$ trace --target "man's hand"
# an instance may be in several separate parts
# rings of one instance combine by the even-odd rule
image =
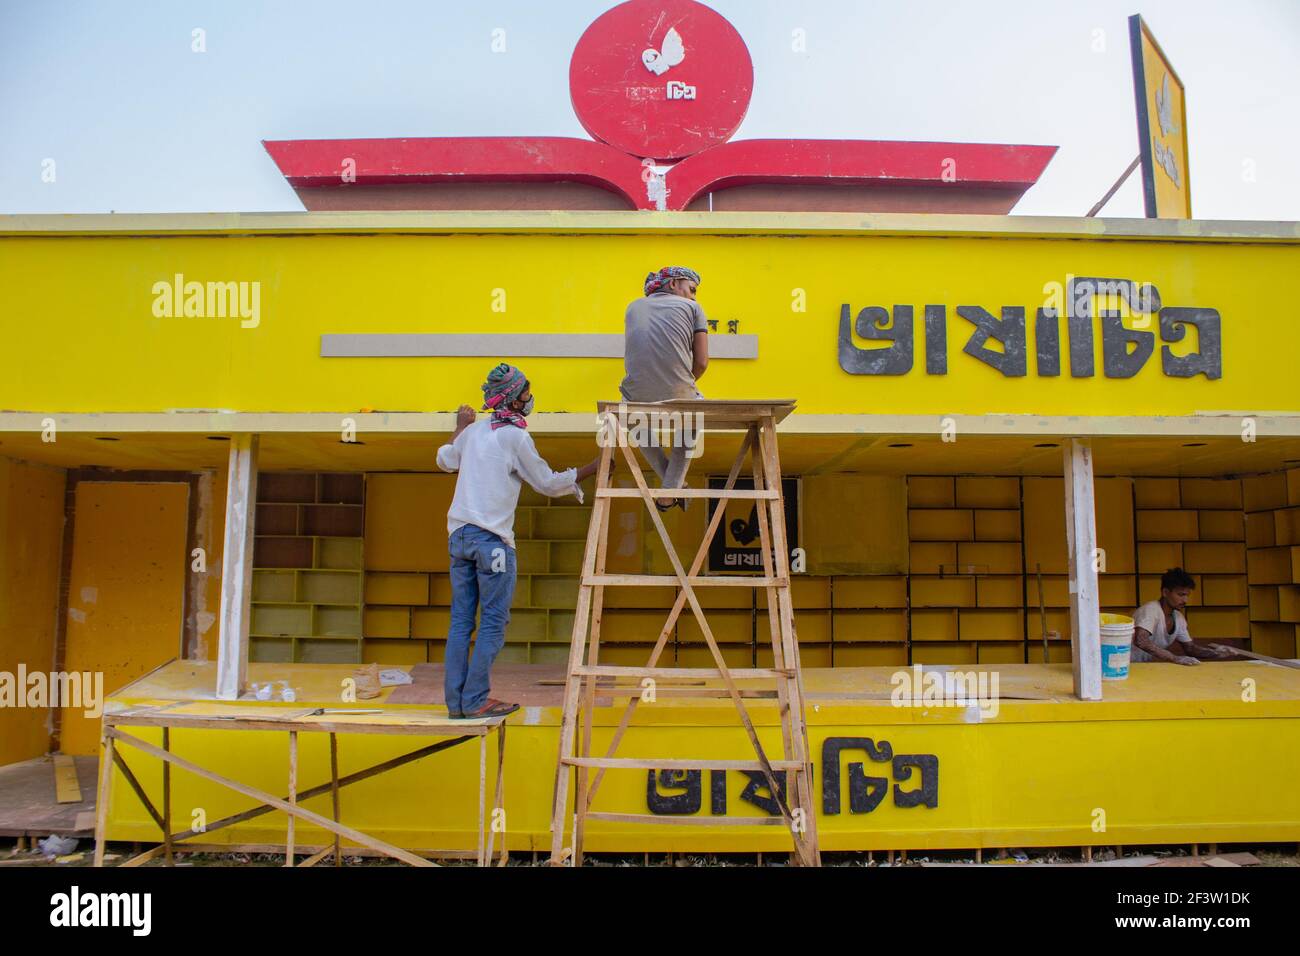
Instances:
[[[475,422],[477,415],[476,411],[472,407],[467,404],[462,404],[459,408],[457,414],[457,430],[462,430]]]
[[[1174,655],[1172,659],[1175,663],[1183,665],[1197,665],[1201,662],[1195,657]]]

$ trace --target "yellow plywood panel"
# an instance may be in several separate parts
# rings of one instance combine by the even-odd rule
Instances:
[[[1032,571],[1040,562],[1044,573],[1066,573],[1068,569],[1065,528],[1063,486],[1060,478],[1025,478],[1024,483],[1024,515],[1026,567]],[[1125,478],[1097,478],[1094,483],[1096,507],[1096,527],[1098,547],[1105,551],[1105,570],[1114,574],[1134,571],[1132,480]]]
[[[917,609],[910,612],[910,634],[912,642],[923,641],[956,641],[958,636],[957,625],[957,609]]]
[[[64,514],[65,474],[61,469],[26,464],[0,456],[0,672],[16,675],[20,662],[32,670],[49,668],[55,659],[55,636]],[[40,756],[49,751],[48,711],[39,708],[11,707],[0,710],[0,766]]]
[[[958,612],[959,626],[959,640],[964,641],[1022,641],[1025,635],[1024,610],[963,609]]]
[[[427,662],[429,658],[426,642],[407,640],[378,640],[366,639],[362,647],[362,663],[377,663],[385,665],[407,665]]]
[[[452,597],[450,578],[448,574],[430,574],[429,579],[429,604],[436,606],[450,606]]]
[[[105,692],[118,688],[180,655],[186,567],[188,484],[176,483],[88,482],[77,484],[72,562],[68,604],[66,671],[102,673]],[[62,711],[61,750],[73,754],[95,754],[99,740],[99,719],[86,717],[84,708],[66,706]]]
[[[635,587],[608,587],[604,589],[604,606],[612,608],[661,608],[665,610],[671,608],[675,600],[677,592],[675,588],[664,586],[639,586]],[[698,588],[694,591],[703,606],[706,592],[725,590],[722,588]],[[689,613],[689,605],[684,605],[684,613]]]
[[[686,645],[678,644],[676,656],[676,667],[716,667],[716,661],[708,645]],[[727,667],[752,667],[753,648],[746,646],[719,644],[719,650]],[[809,667],[805,656],[802,664]],[[770,660],[771,654],[770,649],[766,651]],[[808,649],[801,648],[805,655]],[[760,648],[760,656],[764,651]],[[644,664],[644,657],[640,663]]]
[[[1100,603],[1107,606],[1118,605],[1136,607],[1136,582],[1132,575],[1105,574],[1099,576],[1099,589]]]
[[[549,557],[548,566],[551,573],[572,574],[579,574],[582,568],[585,554],[585,539],[577,541],[553,541],[547,542],[549,549]],[[529,542],[535,544],[542,542]]]
[[[446,639],[449,633],[450,623],[450,612],[448,608],[412,608],[410,625],[412,638],[423,639]],[[507,640],[515,639],[515,633],[530,619],[526,612],[512,610],[510,622],[507,627]]]
[[[1283,622],[1300,623],[1300,586],[1292,585],[1285,585],[1278,588],[1278,607],[1279,615],[1278,620]]]
[[[1012,542],[960,542],[957,547],[957,564],[964,569],[972,567],[979,573],[1020,573],[1022,568],[1021,544]]]
[[[1024,642],[1013,642],[1011,643],[982,643],[977,646],[977,663],[982,664],[1011,663],[1024,663],[1026,650]],[[1041,656],[1041,644],[1037,649]]]
[[[1247,569],[1246,550],[1243,543],[1227,542],[1189,543],[1184,545],[1184,561],[1186,570],[1198,573],[1245,573]]]
[[[755,627],[754,615],[749,611],[716,610],[707,612],[705,616],[714,638],[718,643],[751,643],[754,637]],[[808,639],[829,640],[829,612],[796,612],[795,621],[801,640]],[[694,614],[684,613],[678,620],[677,633],[679,642],[685,644],[704,644],[706,639]],[[656,639],[666,618],[664,614],[651,614],[644,618],[645,624],[639,639],[643,641]],[[766,620],[762,620],[759,630],[760,642],[770,641]],[[813,637],[820,631],[825,637]],[[805,637],[805,627],[810,633]]]
[[[990,608],[1003,607],[1024,607],[1024,598],[1025,578],[1019,575],[989,575],[976,577],[976,593],[978,606]],[[1034,597],[1036,601],[1036,583]]]
[[[1199,537],[1201,541],[1244,541],[1246,536],[1245,513],[1240,510],[1220,511],[1203,510],[1198,513]]]
[[[1286,471],[1285,475],[1287,486],[1287,504],[1294,506],[1300,506],[1300,468],[1293,468]]]
[[[913,664],[933,665],[938,664],[977,664],[977,645],[972,643],[932,643],[930,644],[913,644],[911,650]]]
[[[1140,570],[1144,573],[1162,573],[1166,570],[1184,565],[1184,548],[1181,543],[1167,542],[1154,542],[1138,544],[1138,562]]]
[[[907,578],[902,576],[866,576],[860,577],[838,576],[833,579],[832,588],[833,605],[837,608],[903,608],[907,606]]]
[[[587,505],[553,505],[545,508],[532,509],[532,528],[531,537],[535,540],[555,541],[560,540],[585,541],[590,524],[591,508]],[[552,552],[552,561],[556,557]]]
[[[902,573],[907,570],[907,513],[905,480],[900,476],[881,476],[850,474],[824,474],[803,477],[801,492],[803,530],[799,538],[807,557],[807,571],[811,574],[881,574]]]
[[[1243,506],[1242,481],[1236,478],[1181,478],[1180,482],[1181,488],[1181,507],[1191,509],[1233,509],[1240,510]]]
[[[1250,649],[1258,653],[1283,659],[1294,659],[1297,655],[1298,648],[1296,624],[1275,623],[1251,623],[1250,628],[1251,645]]]
[[[811,611],[796,611],[794,618],[795,630],[800,643],[829,643],[832,638],[832,612],[828,610],[813,610]],[[771,646],[770,627],[767,622],[760,619],[757,626],[758,644]]]
[[[832,666],[832,648],[830,644],[806,644],[800,641],[800,659],[802,668],[828,668]],[[757,667],[773,667],[773,655],[771,649],[760,646],[756,651]],[[679,661],[681,660],[679,648]]]
[[[1048,641],[1070,641],[1070,610],[1065,607],[1048,607]],[[1024,623],[1028,629],[1028,639],[1040,644],[1043,639],[1043,615],[1039,614],[1037,607],[1031,607],[1026,612],[1026,619]]]
[[[579,580],[577,576],[539,575],[532,578],[530,605],[535,607],[574,608],[578,600]]]
[[[1245,538],[1248,548],[1257,548],[1273,546],[1277,544],[1275,529],[1275,512],[1268,511],[1264,512],[1245,512]]]
[[[666,612],[655,610],[634,610],[608,609],[603,613],[601,623],[601,641],[620,643],[648,643],[652,645],[657,639],[667,618]],[[750,638],[747,616],[743,617],[709,614],[705,616],[718,642],[747,642]],[[683,625],[679,633],[691,635],[691,639],[703,643],[703,637],[688,607],[682,619]],[[690,627],[684,627],[686,619],[690,619]]]
[[[829,577],[793,573],[791,577],[791,598],[795,608],[820,609],[831,607],[831,598],[832,580],[839,581]],[[757,607],[761,610],[767,608],[767,590],[763,589],[753,589]],[[734,589],[717,587],[716,591],[728,591]],[[735,589],[743,594],[748,594],[749,590]]]
[[[1269,474],[1242,478],[1244,509],[1249,512],[1256,512],[1270,510],[1287,506],[1288,502],[1288,480],[1286,472],[1277,472]]]
[[[367,475],[364,558],[367,570],[388,571],[447,571],[449,566],[447,547],[447,512],[454,493],[456,476],[449,474],[384,474]]]
[[[907,476],[907,503],[910,508],[952,508],[955,504],[955,479],[947,476]]]
[[[1280,605],[1279,586],[1272,585],[1266,586],[1253,586],[1249,586],[1249,604],[1250,618],[1252,622],[1280,622]]]
[[[362,629],[365,638],[410,638],[410,620],[411,612],[409,608],[397,608],[367,607],[364,612]]]
[[[833,647],[833,663],[835,667],[892,666],[903,666],[907,664],[907,647],[902,644],[842,644],[837,640]]]
[[[1205,574],[1201,578],[1203,603],[1208,606],[1242,606],[1248,604],[1248,580],[1246,574],[1220,575]]]
[[[1137,515],[1137,534],[1139,542],[1185,541],[1198,541],[1198,513],[1193,510],[1168,510],[1150,511],[1138,510]]]
[[[834,643],[889,642],[905,642],[907,638],[907,611],[900,609],[868,609],[864,610],[836,610],[833,616]]]
[[[654,534],[653,525],[647,516],[644,504],[639,500],[611,498],[606,557],[606,570],[610,573],[643,574],[644,562],[644,537],[646,533]],[[634,486],[634,481],[621,471],[615,473],[614,484],[620,487]],[[698,502],[701,511],[705,510],[702,502]]]
[[[1020,486],[1019,479],[1014,477],[957,477],[956,482],[956,503],[959,508],[1020,509]]]
[[[600,648],[599,663],[616,666],[646,666],[653,649],[653,644],[630,645],[618,644]],[[675,662],[675,649],[670,643],[659,660],[659,666],[667,666]],[[555,647],[546,650],[567,653],[567,648]],[[542,648],[532,648],[535,653]],[[541,663],[538,659],[531,663]]]
[[[1017,510],[975,510],[975,538],[981,541],[1021,541],[1021,512]]]
[[[957,557],[956,543],[936,542],[912,542],[909,547],[910,570],[913,574],[938,573],[946,567],[951,570],[956,565]]]
[[[975,578],[972,576],[936,577],[913,575],[910,579],[911,594],[910,603],[913,608],[932,607],[973,607],[976,602]]]
[[[1249,634],[1250,625],[1248,611],[1245,607],[1234,609],[1202,607],[1188,612],[1187,617],[1189,631],[1194,639],[1237,638],[1246,638]]]
[[[968,509],[910,509],[908,517],[908,533],[911,541],[970,541],[974,539],[974,528],[973,513]]]
[[[1300,508],[1278,509],[1273,512],[1275,536],[1275,543],[1279,545],[1300,545]]]
[[[71,755],[59,754],[53,757],[54,774],[57,803],[80,803],[83,799],[74,759]]]
[[[1137,509],[1178,509],[1181,505],[1180,487],[1178,478],[1135,478],[1134,483],[1134,497]]]

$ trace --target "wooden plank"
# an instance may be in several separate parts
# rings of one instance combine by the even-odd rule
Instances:
[[[768,588],[788,586],[789,581],[788,577],[744,575],[708,575],[704,576],[690,575],[685,579],[694,587]],[[581,580],[583,584],[605,586],[677,586],[680,582],[678,578],[672,575],[594,574]]]
[[[331,780],[330,785],[332,801],[332,815],[335,822],[340,822],[340,785],[338,771],[338,754],[337,735],[332,733],[329,736],[331,769]],[[336,833],[333,844],[334,862],[335,867],[341,867],[342,863],[341,844],[340,838]]]
[[[100,770],[96,801],[95,847],[93,858],[93,866],[98,868],[103,866],[105,840],[111,789],[111,775],[114,762],[114,743],[107,726],[101,732]]]
[[[654,489],[654,498],[711,499],[730,499],[759,500],[774,499],[778,497],[778,492],[766,490],[691,488],[670,488],[658,487]],[[637,488],[610,487],[596,489],[596,497],[623,498],[640,498],[641,494]]]
[[[681,815],[659,815],[601,812],[589,812],[589,818],[610,822],[679,825],[722,826],[784,826],[784,821],[780,816],[768,817],[693,816]]]
[[[336,824],[330,819],[250,786],[215,773],[139,739],[112,728],[105,728],[109,745],[116,740],[227,788],[309,822],[326,830],[415,866],[428,866],[433,864],[401,848],[377,839],[346,825]],[[97,847],[97,855],[102,865],[102,847]]]
[[[290,731],[288,749],[288,803],[292,808],[297,806],[298,737],[296,732]],[[297,820],[291,811],[287,821],[286,858],[284,866],[291,868],[294,864],[295,825]]]
[[[690,758],[686,759],[597,757],[567,757],[562,759],[566,765],[628,769],[673,769],[684,770],[701,769],[762,771],[766,767],[779,770],[788,770],[798,773],[806,771],[806,765],[798,761],[776,760],[761,761],[753,760]]]
[[[1099,587],[1097,566],[1095,562],[1096,544],[1094,486],[1092,453],[1089,441],[1073,438],[1063,448],[1064,485],[1067,544],[1069,561],[1072,664],[1075,695],[1084,700],[1102,700]]]
[[[78,779],[74,760],[70,755],[58,754],[53,757],[53,767],[56,797],[56,803],[80,803],[83,799]]]
[[[220,623],[216,695],[219,699],[236,700],[246,688],[249,647],[249,632],[259,438],[254,434],[242,433],[231,436],[230,444],[219,619]]]
[[[1300,669],[1300,662],[1276,658],[1240,648],[1210,642],[1209,647],[1229,651],[1236,655],[1253,660],[1264,662],[1287,668]]]
[[[611,665],[583,666],[575,668],[575,673],[586,676],[673,678],[673,677],[722,679],[721,670],[714,668],[670,668]],[[728,673],[735,679],[768,679],[793,676],[793,669],[755,668],[731,668]]]
[[[115,749],[111,760],[118,768],[129,785],[141,802],[149,815],[164,833],[166,832],[164,819],[151,802],[135,775],[126,763],[121,753]]]
[[[118,865],[121,868],[138,867],[160,856],[164,855],[167,849],[167,844],[159,844],[134,856]]]
[[[162,801],[163,805],[161,826],[164,838],[165,861],[168,866],[173,865],[173,848],[171,834],[171,770],[170,765],[164,762],[162,766],[163,784],[163,792]],[[162,728],[162,746],[164,750],[170,750],[170,728]]]

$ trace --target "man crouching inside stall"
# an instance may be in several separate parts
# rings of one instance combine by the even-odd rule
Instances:
[[[1221,660],[1231,657],[1231,653],[1197,644],[1190,635],[1183,612],[1195,584],[1194,579],[1181,568],[1171,568],[1161,576],[1161,598],[1148,602],[1134,611],[1134,635],[1131,660],[1135,663],[1165,661],[1186,665],[1196,665],[1202,660]]]
[[[468,404],[460,407],[452,440],[438,449],[436,460],[441,470],[459,473],[448,519],[452,603],[445,657],[445,699],[451,719],[467,719],[502,716],[517,710],[519,705],[489,698],[491,667],[503,644],[516,580],[516,555],[513,524],[522,479],[543,496],[560,497],[571,494],[583,501],[579,483],[595,473],[598,459],[580,467],[555,473],[537,451],[525,421],[535,405],[529,382],[520,369],[503,363],[494,368],[483,385],[484,409],[491,409],[490,417],[476,421],[476,413]],[[469,646],[480,606],[480,625],[471,660]]]

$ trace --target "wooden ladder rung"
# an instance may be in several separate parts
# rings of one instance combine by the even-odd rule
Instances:
[[[738,817],[679,815],[674,814],[658,815],[619,813],[598,811],[589,811],[586,815],[587,820],[601,820],[610,822],[716,826],[716,825],[763,826],[782,826],[786,823],[781,816],[769,817]]]
[[[657,498],[719,498],[754,500],[768,500],[778,498],[779,494],[776,490],[682,488],[663,488],[655,487],[649,489],[651,496]],[[637,488],[606,487],[596,489],[596,497],[615,498],[643,498],[642,492]]]
[[[580,665],[571,672],[575,676],[649,677],[657,679],[688,678],[714,678],[721,679],[722,675],[720,671],[714,668],[698,668],[626,666],[618,665]],[[793,678],[795,674],[793,668],[729,668],[728,673],[734,679],[762,679]]]
[[[655,692],[656,697],[673,697],[726,700],[732,698],[726,687],[708,688],[700,688],[665,685],[656,685]],[[641,697],[646,689],[640,686],[608,686],[597,683],[595,692],[597,696],[612,697]],[[760,690],[740,689],[737,693],[741,698],[752,699],[777,699],[779,693],[775,690]]]
[[[705,576],[687,576],[686,580],[693,587],[785,587],[789,583],[787,578],[744,575],[709,575]],[[583,577],[582,586],[680,586],[680,579],[674,575],[591,574]]]
[[[560,759],[563,764],[577,767],[658,770],[713,770],[764,771],[764,766],[759,760],[713,759],[681,759],[633,757],[577,757],[565,756]],[[775,771],[784,770],[797,773],[806,770],[806,765],[792,760],[769,760],[769,766]]]

